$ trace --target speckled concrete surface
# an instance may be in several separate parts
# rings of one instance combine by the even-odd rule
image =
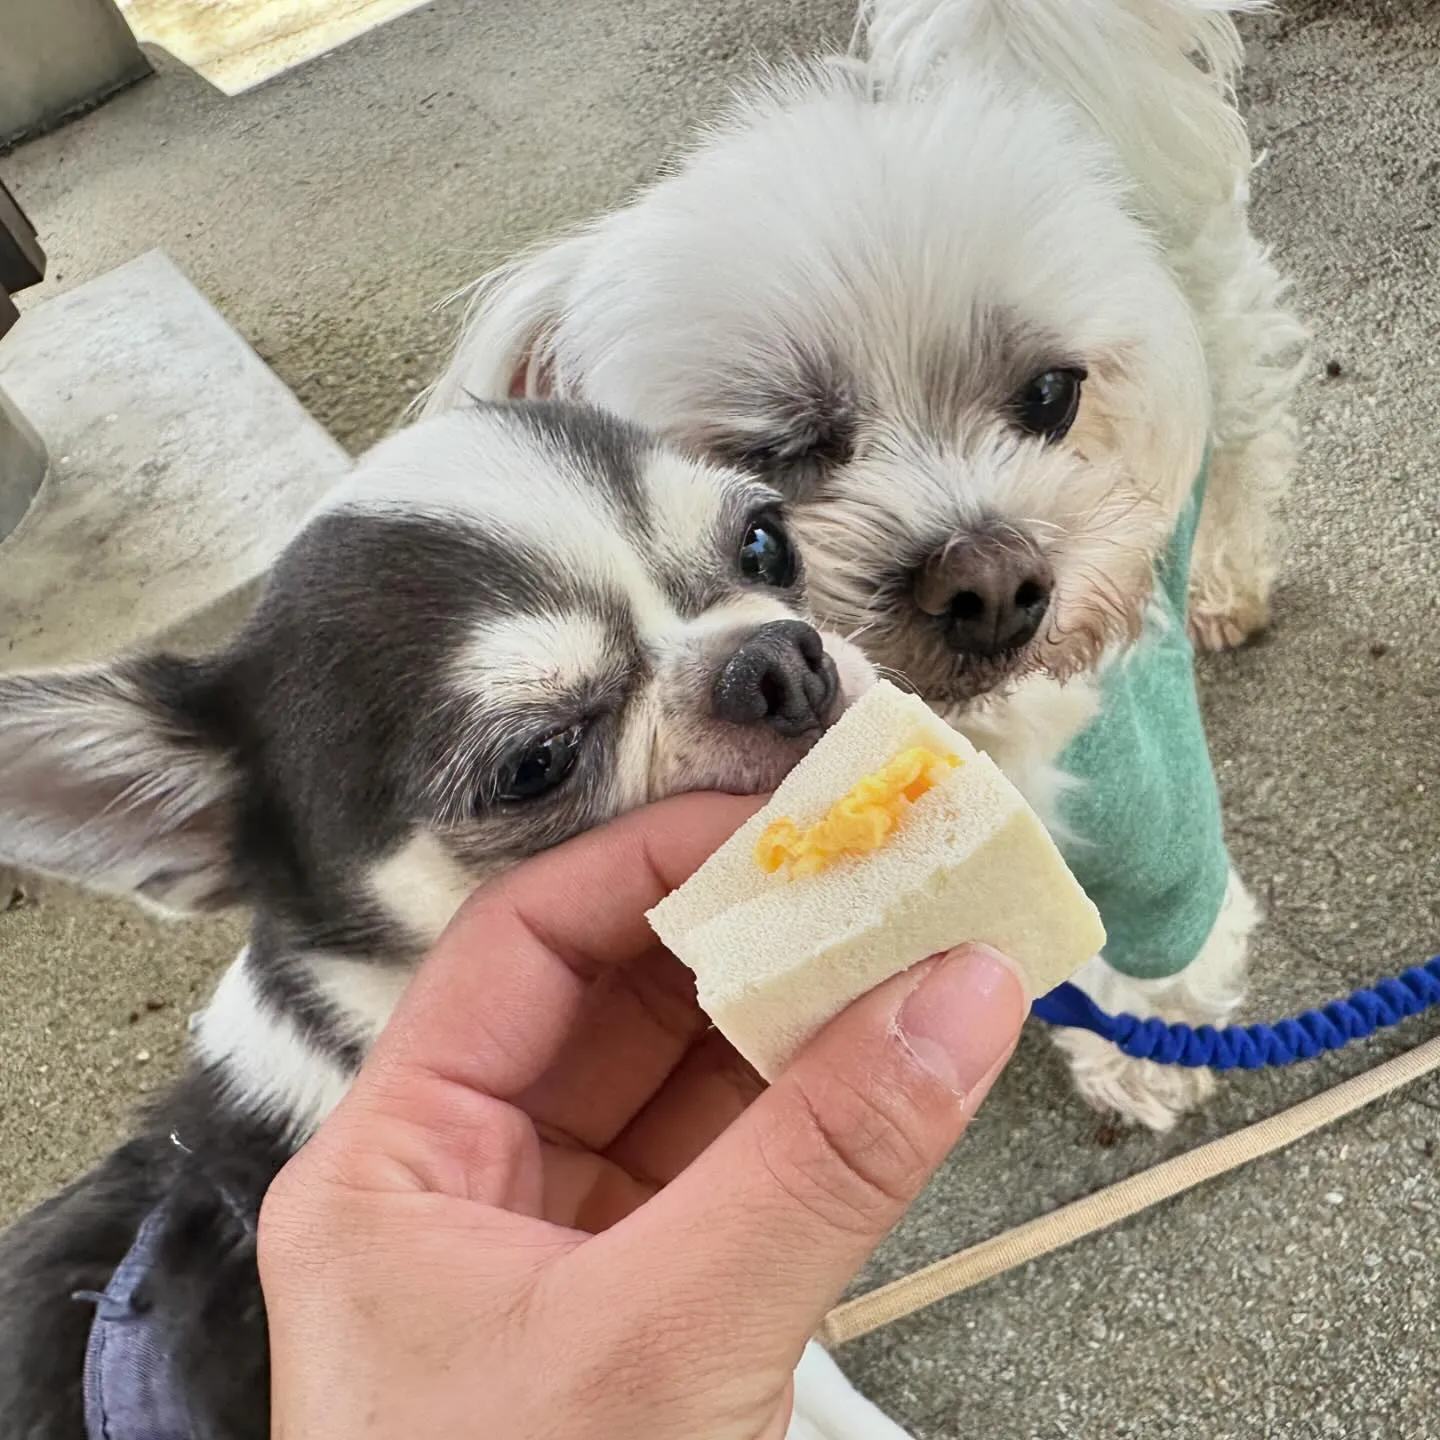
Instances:
[[[1293,507],[1293,554],[1268,643],[1205,665],[1205,697],[1238,859],[1271,910],[1258,952],[1252,1014],[1274,1017],[1440,950],[1440,375],[1433,336],[1440,330],[1440,17],[1426,0],[1297,0],[1287,17],[1252,23],[1247,103],[1270,160],[1258,180],[1257,219],[1293,272],[1318,336],[1316,372],[1302,399],[1308,447]],[[447,323],[426,308],[501,251],[622,195],[714,101],[754,47],[771,54],[849,26],[845,0],[807,0],[776,15],[758,0],[595,7],[554,0],[435,4],[240,101],[226,102],[173,69],[69,130],[0,161],[0,169],[46,233],[61,287],[161,243],[347,446],[373,440],[432,370]],[[1432,1080],[1256,1166],[853,1346],[842,1356],[861,1384],[925,1437],[1235,1439],[1440,1436],[1436,1227],[1440,1222],[1440,1083]],[[0,917],[4,1002],[0,1018],[0,1212],[40,1195],[115,1137],[125,1111],[174,1064],[186,1015],[237,938],[234,926],[164,927],[115,907],[52,891]],[[1043,1035],[1031,1035],[958,1156],[875,1262],[867,1282],[886,1278],[1276,1109],[1440,1029],[1440,1020],[1420,1020],[1357,1051],[1286,1074],[1229,1078],[1216,1105],[1167,1139],[1111,1132],[1075,1104]]]
[[[315,503],[351,467],[352,460],[159,249],[29,309],[0,348],[0,385],[49,452],[46,478],[15,531],[0,539],[0,671],[79,663],[155,640],[176,621],[262,578]]]

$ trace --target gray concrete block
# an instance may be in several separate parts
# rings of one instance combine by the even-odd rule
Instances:
[[[153,252],[30,310],[0,348],[0,384],[40,434],[50,454],[49,472],[23,522],[0,545],[0,669],[87,660],[139,643],[214,605],[265,571],[319,496],[350,467],[349,457],[162,252]]]
[[[11,533],[24,517],[46,474],[47,457],[43,443],[28,421],[4,392],[0,389],[0,540]]]
[[[0,7],[0,146],[44,130],[96,104],[151,73],[151,67],[113,0],[6,0]]]

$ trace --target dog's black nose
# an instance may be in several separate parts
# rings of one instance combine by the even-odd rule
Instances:
[[[712,692],[714,712],[721,719],[738,725],[766,725],[785,737],[796,737],[825,728],[839,688],[836,666],[824,649],[819,634],[808,625],[795,619],[769,623],[750,634],[721,666],[715,678]]]
[[[1053,570],[1034,542],[1017,528],[995,524],[956,537],[916,572],[914,591],[916,603],[923,612],[945,619],[947,640],[956,653],[966,658],[993,659],[1019,650],[1035,636],[1048,610],[1054,585]]]

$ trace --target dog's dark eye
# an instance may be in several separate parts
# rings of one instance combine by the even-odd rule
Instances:
[[[517,802],[535,798],[557,787],[571,773],[579,754],[585,728],[580,725],[574,725],[564,730],[558,731],[531,745],[512,759],[500,774],[498,796],[502,801]]]
[[[1086,371],[1080,367],[1046,371],[1027,383],[1012,400],[1012,410],[1017,424],[1028,433],[1042,437],[1048,442],[1059,441],[1069,431],[1076,417]]]
[[[795,583],[798,569],[792,545],[782,524],[773,513],[767,512],[752,519],[746,527],[739,555],[739,569],[746,579],[776,588],[788,588]]]

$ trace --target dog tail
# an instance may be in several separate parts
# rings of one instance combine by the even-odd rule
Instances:
[[[1136,182],[1149,220],[1173,247],[1190,243],[1218,209],[1241,205],[1252,160],[1247,131],[1235,105],[1235,86],[1244,55],[1233,15],[1268,10],[1268,0],[863,0],[854,47],[880,89],[897,94],[924,89],[941,80],[948,65],[980,65],[1029,90],[1039,88],[1085,115],[1102,133]]]

